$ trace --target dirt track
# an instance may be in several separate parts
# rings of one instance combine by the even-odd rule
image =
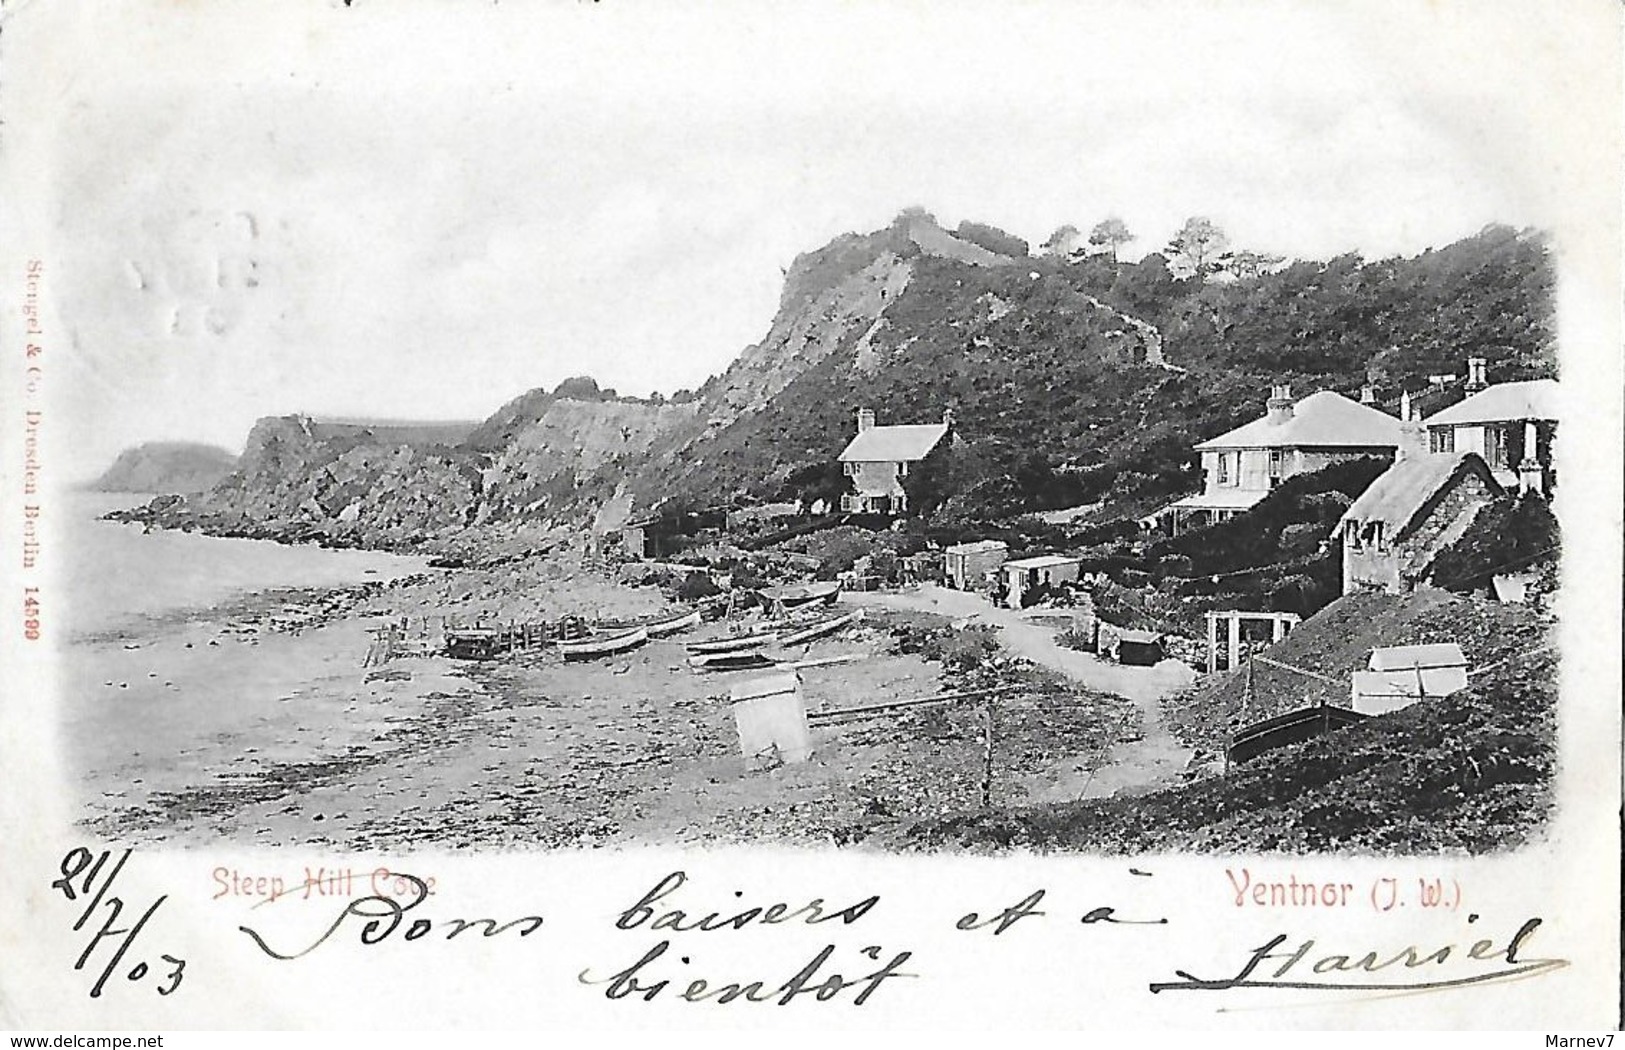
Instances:
[[[1012,653],[1065,675],[1083,686],[1123,697],[1133,703],[1142,715],[1141,737],[1114,744],[1105,765],[1090,772],[1065,775],[1034,793],[1033,801],[1057,801],[1145,791],[1171,780],[1183,770],[1193,753],[1174,738],[1161,720],[1160,699],[1192,682],[1195,673],[1183,663],[1167,659],[1155,667],[1120,666],[1056,644],[1053,630],[1030,622],[1018,611],[999,608],[976,594],[929,585],[905,593],[846,593],[841,600],[856,605],[922,611],[996,626],[1000,640]]]

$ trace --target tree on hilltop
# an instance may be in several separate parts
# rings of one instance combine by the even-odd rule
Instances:
[[[1254,279],[1272,271],[1284,261],[1284,257],[1251,251],[1241,251],[1234,254],[1230,259],[1227,268],[1237,279]]]
[[[1114,263],[1118,261],[1118,251],[1122,245],[1136,239],[1122,219],[1113,215],[1099,223],[1090,231],[1089,244],[1098,247],[1103,247]]]
[[[1168,245],[1167,252],[1172,267],[1180,276],[1193,277],[1204,282],[1208,276],[1224,267],[1229,262],[1225,254],[1229,239],[1221,228],[1210,219],[1202,216],[1193,216],[1187,220]]]
[[[1069,224],[1062,224],[1041,244],[1041,250],[1044,254],[1064,258],[1069,257],[1077,249],[1081,234],[1076,226]]]

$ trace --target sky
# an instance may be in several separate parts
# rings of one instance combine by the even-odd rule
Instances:
[[[906,206],[924,206],[950,227],[965,218],[994,224],[1040,244],[1057,225],[1121,216],[1138,236],[1127,256],[1161,248],[1187,215],[1211,216],[1238,246],[1290,257],[1413,254],[1500,222],[1555,231],[1562,251],[1587,252],[1588,224],[1617,222],[1613,170],[1595,166],[1617,141],[1617,93],[1617,43],[1604,4],[1572,3],[1567,20],[1529,4],[1341,2],[651,4],[181,3],[65,3],[15,9],[7,30],[5,167],[20,248],[46,260],[55,352],[51,392],[70,438],[54,446],[72,473],[95,474],[122,449],[145,440],[203,440],[238,451],[254,419],[273,413],[435,419],[481,418],[523,391],[584,373],[632,395],[696,386],[767,332],[790,261],[842,232],[878,229]]]

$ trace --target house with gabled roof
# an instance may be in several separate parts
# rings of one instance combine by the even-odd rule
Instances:
[[[1365,456],[1392,456],[1399,443],[1399,421],[1378,409],[1330,391],[1320,391],[1293,403],[1288,385],[1274,386],[1263,417],[1196,445],[1204,476],[1204,491],[1171,504],[1141,522],[1150,527],[1168,521],[1174,531],[1216,523],[1249,509],[1287,477],[1323,468],[1337,461]]]
[[[1437,556],[1465,534],[1480,511],[1504,493],[1501,486],[1485,460],[1474,452],[1429,454],[1421,451],[1420,424],[1411,423],[1417,437],[1406,436],[1394,466],[1380,476],[1357,498],[1340,519],[1333,537],[1341,540],[1343,563],[1343,594],[1370,589],[1404,595],[1426,581]]]
[[[1552,452],[1557,424],[1560,392],[1557,380],[1543,379],[1490,385],[1424,420],[1431,452],[1443,454],[1475,453],[1483,459],[1501,486],[1549,495],[1555,486]]]
[[[902,514],[908,511],[908,499],[903,483],[912,466],[924,460],[949,437],[953,425],[952,412],[945,413],[941,423],[918,425],[876,425],[873,409],[862,409],[858,411],[857,433],[838,457],[853,491],[842,496],[841,509],[848,512],[888,514]]]

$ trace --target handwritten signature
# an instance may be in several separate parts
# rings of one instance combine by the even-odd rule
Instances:
[[[1569,965],[1564,958],[1524,958],[1520,953],[1544,920],[1533,917],[1523,923],[1502,948],[1492,939],[1480,939],[1468,946],[1450,943],[1427,951],[1413,944],[1401,948],[1346,952],[1324,950],[1310,937],[1288,948],[1289,935],[1280,933],[1256,949],[1233,977],[1203,980],[1183,970],[1175,971],[1180,980],[1150,984],[1150,991],[1200,991],[1219,992],[1247,988],[1422,992],[1443,990],[1536,976]],[[1277,966],[1260,969],[1265,963],[1278,962]],[[1469,923],[1477,921],[1477,914],[1468,916]]]

